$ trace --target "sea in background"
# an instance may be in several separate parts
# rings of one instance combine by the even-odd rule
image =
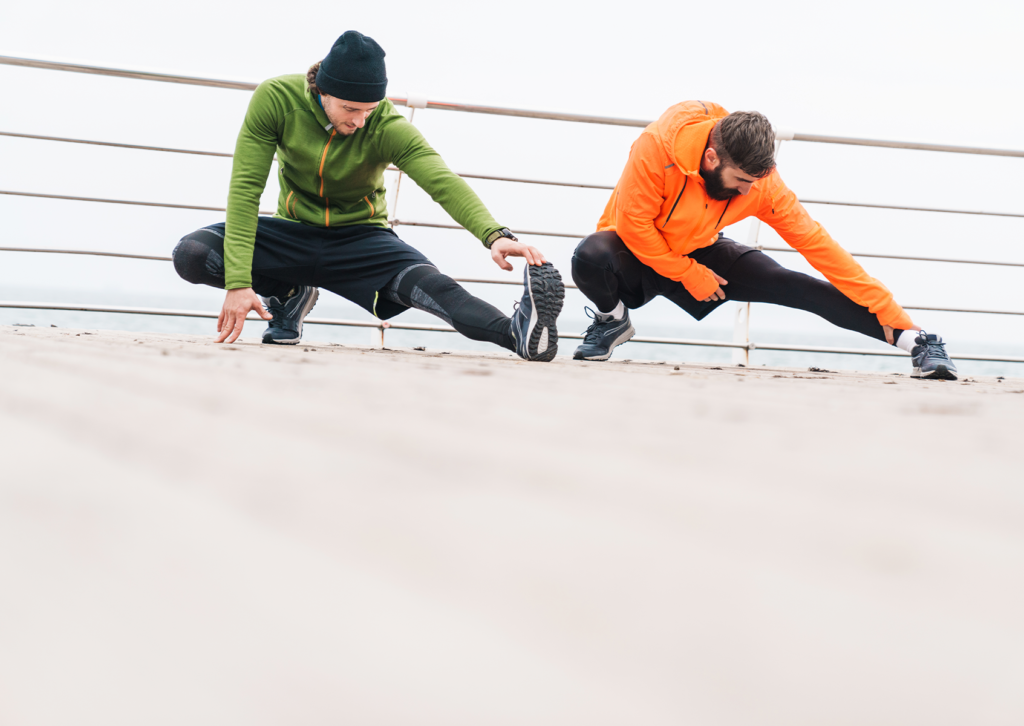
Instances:
[[[215,335],[215,319],[111,313],[17,309],[0,309],[0,324],[82,329],[170,333],[208,337]],[[638,335],[732,342],[735,303],[728,303],[700,323],[690,320],[685,313],[658,299],[642,309],[631,312]],[[221,293],[211,289],[204,305],[196,305],[196,295],[141,295],[107,294],[97,301],[89,290],[25,287],[6,288],[14,299],[69,303],[91,300],[97,304],[218,312]],[[750,352],[750,366],[814,368],[910,373],[909,357],[900,357],[759,350]],[[801,331],[799,323],[788,328],[758,326],[758,317],[767,314],[767,306],[754,304],[751,315],[751,342],[890,350],[889,346],[848,331],[815,331],[822,326],[808,314],[792,311],[811,331]],[[716,363],[729,366],[732,362],[732,349],[631,342],[616,349],[614,360]],[[438,351],[497,351],[495,346],[470,340],[458,334],[389,329],[385,333],[385,348],[422,347]],[[379,334],[375,328],[307,325],[302,341],[346,345],[369,345]],[[370,321],[375,319],[356,305],[323,290],[310,317]],[[974,375],[1024,377],[1024,364],[956,360],[962,378]],[[953,341],[949,346],[954,359],[957,353],[1024,357],[1024,346],[968,341]],[[558,322],[562,333],[583,333],[590,321],[584,316],[582,295],[570,289],[566,308]],[[396,323],[444,324],[435,317],[412,309],[391,320]],[[266,325],[261,321],[249,320],[241,338],[256,342]],[[510,313],[517,287],[500,287],[508,299],[502,307]],[[580,340],[561,340],[560,355],[570,355]],[[477,295],[484,286],[469,285]],[[501,306],[501,299],[491,300]]]

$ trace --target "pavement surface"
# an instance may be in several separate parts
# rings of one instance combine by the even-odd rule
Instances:
[[[219,724],[553,725],[557,724],[1014,725],[1024,722],[1024,379],[923,382],[896,375],[659,363],[526,363],[502,353],[487,355],[315,345],[267,348],[248,339],[226,347],[201,337],[2,326],[0,337],[0,725]]]

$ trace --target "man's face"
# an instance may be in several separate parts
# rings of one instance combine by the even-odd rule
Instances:
[[[710,198],[721,201],[727,200],[738,195],[745,195],[749,193],[756,179],[735,166],[723,164],[713,148],[708,148],[702,160],[700,173],[705,183],[706,192]]]
[[[379,102],[369,103],[360,103],[343,100],[322,93],[321,98],[326,115],[339,135],[351,135],[364,126],[369,115],[379,106]]]

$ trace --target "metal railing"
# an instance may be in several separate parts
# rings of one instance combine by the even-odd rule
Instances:
[[[892,350],[753,343],[748,339],[750,304],[738,304],[733,342],[634,336],[634,342],[726,348],[734,349],[734,362],[747,364],[750,349],[891,356],[903,354]],[[421,97],[389,97],[393,104],[410,107],[410,122],[419,108],[526,118],[642,128],[651,121],[430,101]],[[0,56],[0,65],[7,65],[238,90],[254,90],[259,84]],[[1024,151],[803,134],[781,129],[777,133],[778,147],[786,140],[994,156],[1024,158]],[[152,308],[33,302],[0,301],[0,308],[38,309],[216,318],[216,313]],[[40,135],[0,130],[0,136],[166,153],[231,158],[232,153],[144,145]],[[1024,213],[900,205],[830,200],[800,199],[801,203],[878,209],[1015,218],[1024,218]],[[0,194],[60,200],[223,212],[223,207],[50,194],[23,190],[0,190]],[[306,323],[371,328],[383,331],[387,329],[444,332],[455,332],[449,326],[372,322],[308,317]],[[613,185],[524,178],[467,173],[458,174],[466,179],[612,191]],[[0,246],[0,251],[84,255],[169,262],[170,257],[116,252],[54,249]],[[855,257],[1024,268],[1024,263],[853,252]],[[1024,311],[904,305],[904,309],[995,315],[1024,315]],[[389,224],[444,229],[462,229],[459,225],[393,218]],[[587,234],[515,229],[518,235],[579,239]],[[797,252],[790,247],[769,247],[757,243],[760,224],[755,219],[748,244],[762,250],[776,252]],[[960,354],[959,359],[1004,362],[1024,362],[1024,358],[1009,356],[973,356]],[[474,284],[520,284],[516,282],[475,278],[456,278],[460,282]],[[398,174],[392,209],[396,209],[402,174],[398,168],[388,168]],[[580,339],[580,334],[560,334],[559,338]]]

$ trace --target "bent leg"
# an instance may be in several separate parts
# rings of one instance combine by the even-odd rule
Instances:
[[[492,305],[472,295],[454,280],[427,263],[408,267],[393,278],[381,292],[388,300],[433,314],[454,327],[459,333],[473,340],[490,342],[515,352],[515,342],[511,334],[511,320]]]
[[[225,284],[224,249],[223,231],[215,225],[192,232],[181,239],[172,252],[172,260],[175,270],[181,278],[193,284],[202,284],[224,290]],[[290,283],[269,278],[264,275],[253,274],[252,279],[254,292],[265,297],[287,297],[294,286]]]
[[[637,309],[651,299],[645,295],[643,281],[644,267],[614,231],[604,231],[589,235],[578,244],[572,259],[572,276],[575,283],[587,298],[592,301],[600,313],[608,313],[615,309],[621,300],[626,307]]]
[[[600,313],[610,313],[621,301],[626,308],[635,309],[641,307],[657,296],[665,296],[697,320],[703,319],[721,303],[717,302],[707,303],[695,300],[680,283],[660,275],[637,259],[615,232],[607,231],[595,233],[583,239],[575,250],[572,262],[573,278],[579,288],[595,305]]]
[[[804,310],[815,314],[842,328],[858,332],[881,341],[886,341],[884,330],[877,317],[866,308],[849,299],[832,284],[783,267],[763,252],[753,251],[742,255],[723,276],[729,280],[724,288],[728,298],[735,301],[769,303]],[[894,330],[894,336],[898,339],[901,330]]]

